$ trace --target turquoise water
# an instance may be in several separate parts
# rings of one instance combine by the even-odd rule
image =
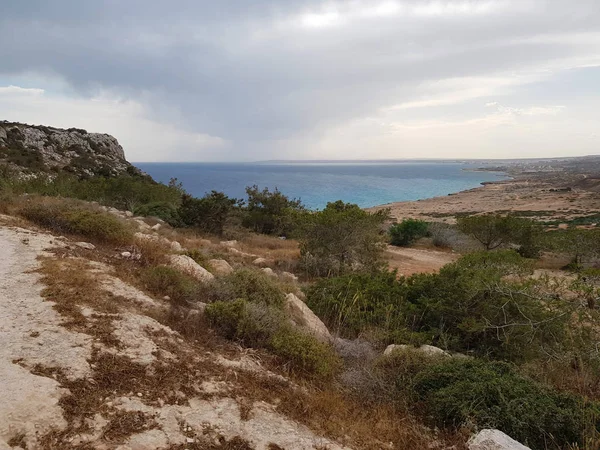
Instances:
[[[172,178],[178,178],[189,193],[195,196],[201,196],[212,190],[221,191],[232,197],[245,198],[245,187],[255,184],[272,189],[276,187],[289,197],[300,198],[306,206],[312,209],[321,209],[330,201],[341,200],[357,204],[363,208],[398,201],[414,200],[444,195],[478,186],[481,182],[498,180],[502,176],[498,173],[465,171],[478,166],[461,163],[404,161],[396,162],[304,163],[136,163],[136,165],[157,180],[166,183]]]

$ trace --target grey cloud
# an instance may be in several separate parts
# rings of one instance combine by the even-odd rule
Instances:
[[[105,88],[147,103],[151,112],[162,121],[182,121],[181,126],[191,131],[216,135],[247,146],[317,131],[353,118],[368,115],[385,106],[410,100],[420,83],[454,77],[491,75],[495,73],[528,70],[577,55],[600,57],[600,42],[577,44],[559,39],[531,40],[534,36],[600,32],[600,3],[596,0],[578,0],[576,4],[555,0],[523,0],[487,2],[498,11],[477,15],[400,15],[393,17],[351,19],[340,26],[307,30],[295,25],[291,19],[309,10],[317,13],[332,2],[302,1],[169,1],[142,0],[91,2],[42,0],[4,4],[0,24],[0,73],[12,74],[27,71],[59,75],[83,95],[90,95],[98,88]],[[335,3],[342,12],[362,5],[358,1]],[[428,2],[432,5],[477,5],[475,1]],[[427,2],[403,1],[406,10]]]

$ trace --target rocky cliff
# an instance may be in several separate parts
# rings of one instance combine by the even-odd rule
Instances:
[[[125,173],[138,173],[139,171],[126,161],[123,149],[115,138],[107,134],[89,133],[85,130],[73,128],[61,129],[51,127],[30,125],[5,121],[0,121],[0,165],[4,164],[23,172],[30,173],[67,171],[82,177],[97,175],[113,176]]]

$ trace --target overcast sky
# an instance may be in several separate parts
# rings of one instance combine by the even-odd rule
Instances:
[[[322,1],[300,0],[102,0],[23,0],[3,2],[0,14],[0,119],[64,127],[75,127],[112,134],[120,141],[131,161],[239,161],[275,159],[479,158],[501,158],[600,154],[600,0],[376,0]]]

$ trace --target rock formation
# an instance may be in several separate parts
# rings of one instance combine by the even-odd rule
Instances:
[[[137,174],[142,173],[126,161],[123,149],[115,138],[107,134],[89,133],[85,130],[73,128],[61,129],[51,127],[30,125],[5,121],[0,121],[0,164],[5,164],[12,168],[25,173],[30,173],[66,171],[78,176],[88,176],[99,175],[112,176],[126,173]]]

